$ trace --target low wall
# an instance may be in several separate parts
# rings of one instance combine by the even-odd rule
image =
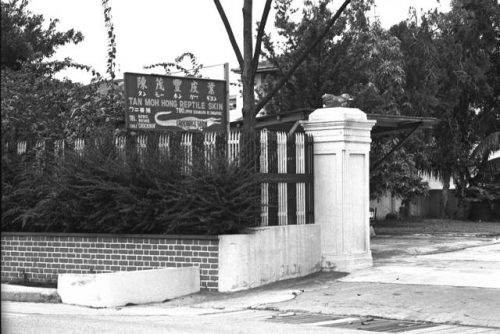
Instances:
[[[2,232],[1,237],[1,282],[17,282],[27,280],[32,282],[57,283],[57,274],[68,273],[80,274],[139,270],[174,267],[200,266],[200,289],[218,291],[219,271],[218,267],[219,257],[218,247],[219,241],[217,236],[153,235],[115,235],[81,234],[43,233],[24,233]]]
[[[304,276],[321,270],[321,251],[320,226],[316,224],[261,227],[253,229],[253,233],[214,236],[154,235],[109,235],[87,234],[37,233],[20,233],[6,232],[1,234],[1,282],[17,282],[25,280],[32,282],[57,283],[57,274],[82,274],[140,270],[174,267],[199,266],[200,270],[200,288],[205,290],[225,292],[248,289],[280,280]]]
[[[224,292],[243,290],[280,280],[304,276],[321,270],[321,243],[320,226],[316,224],[277,226],[255,228],[251,234],[219,235],[219,291]]]

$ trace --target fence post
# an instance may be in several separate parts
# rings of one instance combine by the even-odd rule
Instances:
[[[21,155],[26,153],[27,149],[27,141],[18,141],[17,144],[17,155]]]
[[[322,264],[323,270],[350,271],[372,265],[370,246],[369,217],[369,155],[371,139],[370,132],[376,121],[367,120],[365,113],[358,109],[350,108],[322,108],[310,113],[309,120],[301,123],[307,133],[313,135],[314,141],[314,212],[315,222],[321,224],[322,244]]]
[[[137,152],[141,163],[144,163],[145,160],[144,160],[146,152],[147,147],[148,137],[145,135],[139,135],[138,137],[137,135],[136,148]]]
[[[126,153],[127,137],[122,135],[120,135],[115,137],[115,147],[117,154],[120,158],[123,163],[125,164],[126,158]]]
[[[228,146],[228,158],[229,162],[239,161],[240,154],[240,150],[241,132],[239,131],[232,131],[229,133]]]
[[[65,140],[63,139],[59,139],[54,142],[54,154],[56,158],[56,159],[60,160],[64,159],[65,149]]]
[[[260,131],[260,173],[269,173],[268,148],[269,150],[268,139],[268,133],[266,129]],[[269,226],[269,184],[265,182],[261,182],[261,205],[262,209],[261,214],[261,226]]]
[[[288,218],[287,182],[278,182],[278,225],[288,225],[287,217]],[[277,143],[278,165],[278,173],[287,174],[287,137],[286,133],[282,132],[277,132]]]
[[[215,159],[216,145],[216,133],[214,132],[208,132],[204,133],[204,159],[205,167],[209,169],[213,168],[212,167],[213,161]]]
[[[296,210],[297,224],[306,224],[306,200],[305,183],[297,182],[296,187]],[[296,174],[305,174],[305,142],[303,133],[297,133],[295,134]]]
[[[182,133],[181,138],[181,145],[184,159],[183,160],[183,170],[186,175],[190,175],[192,173],[193,161],[193,137],[192,133],[186,132],[187,133]]]
[[[74,150],[77,154],[79,157],[83,157],[85,146],[85,139],[81,138],[76,138],[74,144]]]
[[[161,134],[158,141],[159,157],[160,161],[165,161],[170,155],[170,136],[167,134]]]

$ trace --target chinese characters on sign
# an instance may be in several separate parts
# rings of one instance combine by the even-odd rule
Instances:
[[[226,81],[217,80],[177,77],[145,74],[125,73],[124,80],[125,84],[126,114],[127,128],[141,130],[176,130],[215,131],[224,131],[227,120],[226,91]]]

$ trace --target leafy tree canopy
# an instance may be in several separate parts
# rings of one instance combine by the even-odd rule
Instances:
[[[83,40],[83,35],[73,29],[64,32],[56,31],[58,20],[51,20],[47,28],[43,27],[45,21],[43,16],[34,14],[27,10],[29,0],[12,0],[7,2],[1,1],[1,43],[2,47],[1,58],[1,66],[17,70],[21,68],[21,63],[32,60],[47,58],[53,55],[57,47],[70,43],[78,43]]]
[[[331,32],[323,42],[313,50],[309,57],[296,72],[280,94],[266,110],[269,113],[283,112],[305,107],[314,108],[321,107],[321,96],[325,93],[348,93],[355,97],[354,106],[371,113],[386,113],[395,114],[399,113],[397,105],[403,90],[404,79],[403,60],[399,45],[400,41],[383,29],[378,22],[370,23],[367,17],[372,1],[353,1],[342,19],[338,20]],[[291,0],[277,0],[276,5],[276,26],[279,36],[276,42],[268,35],[264,40],[264,56],[279,69],[279,75],[283,74],[297,55],[296,46],[315,37],[323,27],[330,16],[329,1],[324,0],[317,2],[305,1],[301,19],[297,22],[291,21],[290,16],[298,10],[291,8]],[[266,93],[267,86],[275,79],[271,77],[261,90]],[[334,37],[339,31],[345,31],[339,39]]]
[[[472,154],[474,147],[500,128],[500,87],[498,74],[500,70],[500,7],[497,1],[454,0],[448,13],[433,11],[426,13],[420,18],[416,16],[393,27],[390,32],[401,40],[401,49],[404,55],[406,76],[405,95],[401,106],[406,113],[440,118],[441,122],[434,133],[434,140],[428,151],[428,157],[420,167],[439,177],[447,187],[452,176],[459,191],[458,196],[463,198],[467,187],[473,182],[472,170],[483,163]],[[486,153],[481,159],[488,158]]]
[[[73,65],[69,59],[62,62],[53,63],[33,62],[25,65],[17,71],[6,68],[1,71],[1,94],[2,140],[12,141],[30,138],[43,139],[60,139],[64,138],[71,142],[76,138],[89,136],[96,128],[110,126],[113,130],[116,124],[123,123],[123,100],[120,89],[110,93],[106,81],[99,80],[88,85],[84,85],[65,80],[59,80],[53,77],[56,69]]]
[[[1,92],[2,140],[13,141],[26,138],[45,139],[65,138],[71,142],[74,138],[88,135],[99,127],[113,127],[123,123],[123,101],[120,90],[109,89],[108,83],[103,77],[88,66],[76,64],[68,58],[62,61],[47,61],[47,58],[53,55],[57,47],[70,43],[79,43],[83,38],[82,34],[73,30],[62,32],[56,30],[57,20],[52,20],[47,29],[43,28],[44,19],[42,15],[33,14],[26,9],[28,0],[1,2],[2,27],[1,72]],[[55,78],[55,74],[68,67],[72,67],[91,72],[94,78],[92,84],[84,85]]]
[[[390,114],[401,114],[400,106],[404,93],[405,77],[403,53],[401,51],[400,40],[381,27],[378,21],[370,23],[368,15],[372,1],[353,1],[342,19],[338,21],[327,38],[311,52],[310,56],[295,73],[290,81],[266,109],[269,114],[289,111],[301,108],[320,108],[322,104],[321,96],[325,93],[341,94],[347,93],[354,97],[353,106],[369,113]],[[297,21],[291,20],[291,16],[299,10],[292,8],[292,0],[277,0],[276,5],[276,25],[278,36],[275,40],[268,36],[264,39],[264,56],[279,69],[278,75],[282,75],[294,60],[297,55],[296,46],[313,38],[322,28],[331,14],[328,1],[324,0],[317,2],[305,1],[301,18]],[[370,188],[372,198],[388,193],[401,197],[406,204],[414,197],[425,193],[426,186],[421,180],[416,165],[421,153],[407,151],[403,149],[388,160],[376,171],[372,171]],[[383,138],[373,142],[372,155],[371,160],[376,161],[389,152],[394,143],[393,138]],[[268,77],[262,88],[264,95],[270,84],[276,78]],[[341,37],[334,37],[339,31],[344,31]]]

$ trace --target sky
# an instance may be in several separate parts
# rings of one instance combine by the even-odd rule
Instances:
[[[178,56],[185,52],[193,52],[204,66],[216,65],[230,62],[230,68],[237,68],[237,61],[218,13],[212,0],[143,0],[139,1],[123,0],[109,0],[116,35],[117,53],[117,78],[123,77],[123,72],[163,73],[162,69],[151,69],[145,70],[143,66],[163,62],[171,62]],[[107,41],[101,0],[31,0],[28,10],[38,14],[43,14],[47,21],[55,18],[59,19],[58,30],[65,30],[73,28],[83,33],[84,41],[76,45],[68,45],[60,47],[53,58],[57,59],[72,58],[75,62],[90,65],[104,75],[106,66]],[[449,10],[449,0],[376,0],[376,7],[372,14],[379,17],[383,26],[387,28],[407,18],[409,7],[414,7],[418,10],[425,10],[437,7],[443,11]],[[231,24],[237,40],[242,48],[242,0],[221,0],[222,5]],[[72,80],[86,83],[90,80],[90,75],[78,70],[71,70],[61,74]],[[215,79],[223,79],[223,65],[204,70],[203,75]],[[254,0],[253,15],[253,22],[259,21],[265,0]],[[265,31],[273,30],[272,12]],[[333,0],[333,6],[338,8],[343,1]],[[236,74],[231,73],[231,81],[237,81]],[[299,7],[304,0],[295,0]]]

